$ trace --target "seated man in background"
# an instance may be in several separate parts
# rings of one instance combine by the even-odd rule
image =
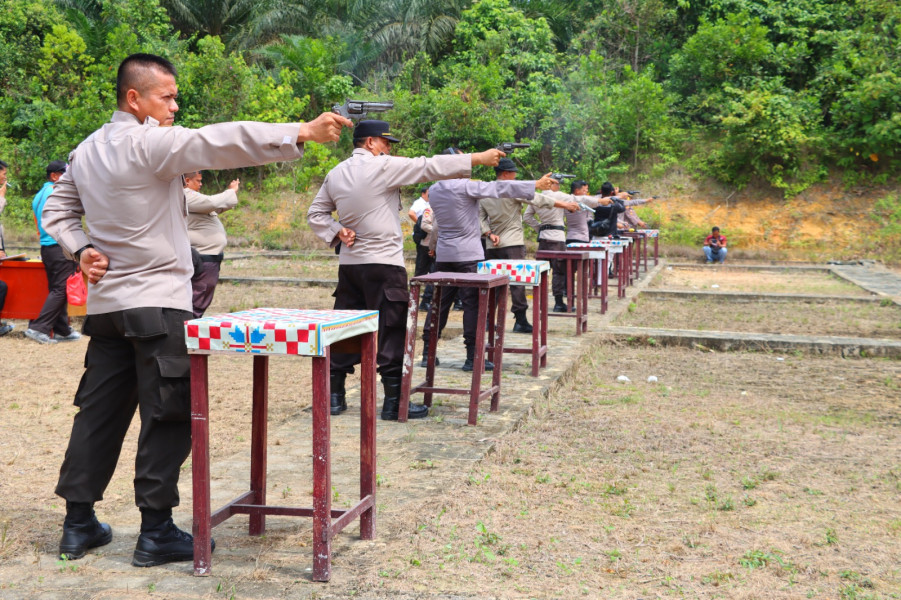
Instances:
[[[202,186],[202,175],[200,171],[184,174],[185,187],[184,191],[188,211],[187,226],[191,246],[199,253],[202,267],[199,272],[195,273],[191,280],[192,290],[192,309],[194,318],[200,318],[212,302],[215,289],[219,279],[220,268],[227,240],[225,229],[217,215],[235,207],[238,202],[236,193],[240,183],[239,179],[233,180],[224,192],[211,196],[199,193]]]
[[[38,317],[30,321],[25,333],[26,337],[43,344],[54,344],[61,341],[72,341],[80,339],[81,334],[70,327],[67,309],[67,295],[66,286],[68,277],[76,271],[77,264],[66,257],[58,243],[44,229],[42,223],[42,214],[48,198],[53,191],[55,183],[61,178],[67,167],[65,162],[55,159],[46,166],[47,180],[32,202],[32,208],[35,216],[40,237],[40,251],[48,282],[48,294]]]
[[[725,236],[720,235],[720,231],[719,227],[713,227],[710,235],[705,238],[703,249],[706,257],[706,263],[718,262],[723,263],[726,257],[727,251],[727,241]]]

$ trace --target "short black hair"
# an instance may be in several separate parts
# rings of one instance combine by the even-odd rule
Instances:
[[[714,226],[711,231],[713,232],[714,231],[720,231],[720,228],[718,226]]]
[[[8,168],[8,164],[5,162],[1,160],[0,161],[0,169],[6,169]]]
[[[615,189],[612,183],[606,180],[601,187],[601,196],[605,197],[609,197],[614,193]]]
[[[581,180],[576,180],[571,183],[570,190],[571,194],[575,192],[576,190],[588,185],[587,181]]]
[[[147,71],[154,69],[162,71],[175,77],[177,73],[175,67],[169,60],[157,55],[142,53],[136,53],[127,57],[120,63],[117,74],[116,87],[117,104],[123,105],[128,89],[137,89],[141,91]]]
[[[431,186],[429,185],[422,185],[419,191],[421,195],[429,191],[429,190]]]

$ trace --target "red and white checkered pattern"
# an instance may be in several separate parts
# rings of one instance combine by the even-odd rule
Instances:
[[[478,263],[477,272],[481,274],[506,275],[510,278],[510,285],[537,285],[540,281],[540,273],[550,270],[550,265],[548,261],[512,260],[487,260]]]
[[[655,238],[659,237],[659,230],[653,229],[639,229],[638,232],[646,234],[648,238]]]
[[[260,308],[241,312],[209,316],[185,322],[186,344],[189,352],[196,353],[230,352],[275,355],[292,355],[323,356],[325,348],[333,342],[378,330],[378,311],[281,309],[277,308]]]

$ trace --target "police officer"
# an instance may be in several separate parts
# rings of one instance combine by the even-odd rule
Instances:
[[[381,419],[395,421],[398,417],[408,296],[407,275],[403,254],[403,236],[400,223],[401,204],[399,191],[402,186],[457,177],[469,177],[473,165],[495,166],[504,153],[494,149],[472,154],[409,158],[391,156],[392,144],[400,141],[391,134],[389,123],[379,120],[363,120],[354,129],[352,155],[328,173],[308,212],[308,222],[315,233],[333,247],[341,245],[334,309],[379,310],[378,354],[377,361],[385,393]],[[334,352],[331,356],[331,414],[336,415],[346,410],[345,380],[360,360],[360,355]],[[428,415],[428,407],[410,404],[409,419],[422,418]],[[331,216],[337,210],[338,220]]]
[[[486,253],[486,258],[490,260],[522,260],[526,259],[522,217],[522,205],[527,204],[542,208],[560,208],[570,211],[577,211],[579,207],[575,202],[557,200],[537,194],[533,199],[515,198],[485,198],[480,201],[479,212],[482,234],[488,237]],[[512,311],[515,317],[514,332],[521,333],[532,333],[532,327],[526,318],[527,304],[525,286],[511,286]],[[516,179],[517,167],[511,159],[503,158],[495,169],[497,181],[511,181]]]

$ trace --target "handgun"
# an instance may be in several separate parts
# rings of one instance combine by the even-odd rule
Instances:
[[[530,143],[520,143],[504,142],[496,146],[496,149],[503,151],[506,154],[511,154],[517,149],[530,147]]]
[[[590,207],[582,202],[578,202],[578,205],[581,211],[584,211],[594,213],[594,209]]]
[[[575,178],[577,175],[572,174],[556,172],[551,173],[551,178],[555,179],[555,180],[559,181],[563,179],[568,179]]]
[[[369,101],[347,100],[343,105],[336,104],[332,107],[332,111],[346,118],[354,120],[360,120],[365,118],[370,113],[380,113],[385,112],[393,108],[393,101],[388,101],[384,102],[378,101]]]

